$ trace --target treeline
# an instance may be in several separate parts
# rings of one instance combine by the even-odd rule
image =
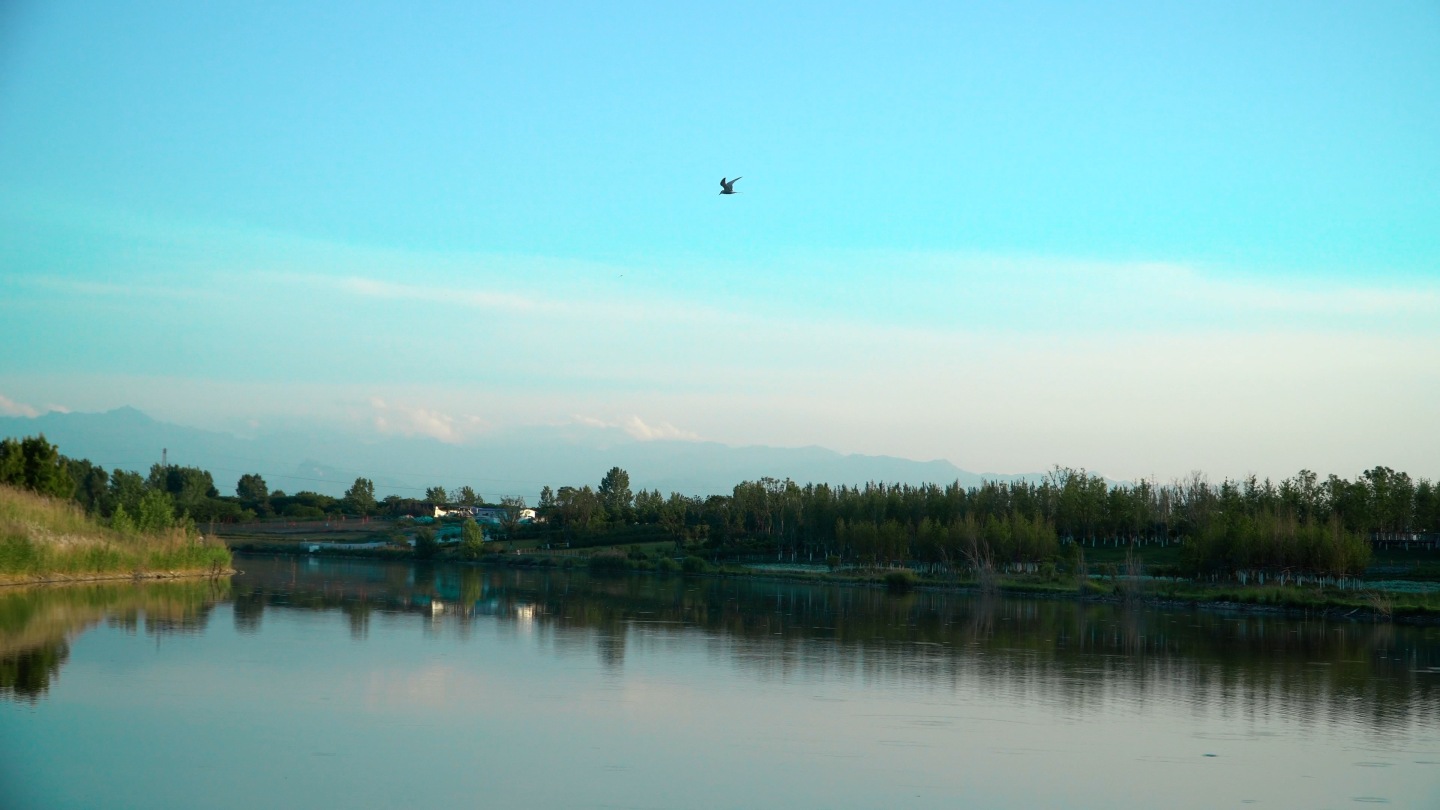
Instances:
[[[589,545],[599,536],[647,526],[685,545],[721,554],[770,553],[782,558],[877,563],[925,562],[943,565],[1026,564],[1056,560],[1072,545],[1144,546],[1182,544],[1185,573],[1223,575],[1250,569],[1290,569],[1334,575],[1357,574],[1366,567],[1373,541],[1402,542],[1417,535],[1440,533],[1440,487],[1379,465],[1350,480],[1304,470],[1279,482],[1253,477],[1212,483],[1200,472],[1169,483],[1113,484],[1084,470],[1057,467],[1040,481],[989,482],[968,488],[959,484],[831,486],[765,478],[736,485],[731,494],[702,497],[631,490],[628,472],[615,466],[595,486],[543,488],[537,526],[511,526],[518,538],[531,535]],[[57,497],[73,498],[90,512],[107,517],[168,513],[200,521],[233,521],[275,516],[297,519],[418,514],[433,504],[483,504],[472,488],[429,488],[424,501],[392,496],[377,501],[372,481],[359,477],[343,497],[270,490],[261,475],[241,475],[233,497],[220,495],[209,472],[191,467],[153,465],[147,477],[131,471],[107,471],[85,460],[67,459],[41,437],[0,442],[0,482],[14,482]],[[504,499],[502,506],[524,507],[521,499]]]
[[[1371,540],[1396,540],[1440,531],[1440,491],[1432,482],[1381,466],[1366,471],[1354,481],[1303,471],[1278,483],[1253,477],[1211,484],[1201,473],[1164,485],[1152,481],[1115,485],[1085,471],[1058,467],[1040,481],[988,482],[976,487],[871,483],[857,487],[797,483],[768,478],[736,485],[731,495],[702,498],[644,490],[631,496],[625,471],[613,468],[598,487],[544,489],[538,511],[551,529],[579,535],[629,523],[661,525],[677,540],[717,550],[773,552],[782,557],[813,560],[830,558],[873,563],[913,561],[968,565],[979,559],[1002,563],[1033,563],[1055,558],[1066,545],[1185,545],[1186,574],[1223,574],[1250,569],[1291,569],[1334,575],[1358,574],[1368,563]]]
[[[270,490],[260,474],[246,474],[238,479],[234,501],[241,511],[238,520],[250,520],[258,518],[282,517],[297,520],[333,519],[347,516],[366,517],[371,516],[394,517],[427,515],[433,506],[504,506],[519,499],[502,499],[501,504],[488,504],[470,485],[448,490],[442,486],[427,487],[425,498],[421,499],[390,495],[377,500],[373,480],[358,476],[344,495],[339,498],[310,491],[301,491],[289,496],[282,490]]]
[[[140,522],[146,528],[154,528],[169,515],[172,522],[188,519],[196,523],[248,521],[263,518],[281,517],[296,520],[314,520],[356,516],[397,516],[422,514],[432,504],[486,505],[472,487],[465,486],[448,493],[443,487],[429,487],[424,500],[392,495],[377,501],[372,480],[358,477],[342,498],[309,491],[290,493],[270,489],[261,474],[243,474],[237,481],[234,496],[222,495],[209,471],[197,467],[154,464],[146,474],[119,469],[108,470],[85,459],[68,458],[42,436],[0,440],[0,482],[58,498],[72,500],[92,515],[113,520]]]
[[[74,501],[90,516],[105,518],[111,527],[125,533],[159,533],[182,528],[185,534],[194,535],[197,510],[190,508],[205,501],[215,492],[208,473],[190,468],[164,468],[156,464],[147,480],[137,473],[117,470],[111,473],[87,460],[67,458],[42,436],[0,440],[0,483],[53,498]]]

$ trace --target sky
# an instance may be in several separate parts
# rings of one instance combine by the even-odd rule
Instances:
[[[1350,476],[1377,464],[1440,478],[1440,6],[1433,2],[1111,3],[449,3],[83,2],[10,0],[0,11],[0,416],[132,406],[175,423],[240,432],[307,424],[342,426],[362,439],[402,433],[460,443],[536,425],[618,425],[637,438],[796,446],[950,461],[971,471],[1024,472],[1068,464],[1117,478],[1291,474],[1302,468]],[[719,178],[739,176],[737,195],[719,196]]]

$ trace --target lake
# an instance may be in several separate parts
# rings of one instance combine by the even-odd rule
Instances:
[[[1351,807],[1379,803],[1408,808],[1440,807],[1440,628],[1333,622],[1258,615],[929,592],[896,596],[874,589],[748,580],[426,566],[363,560],[239,557],[233,580],[0,590],[0,808],[390,807],[859,808],[1092,808]]]

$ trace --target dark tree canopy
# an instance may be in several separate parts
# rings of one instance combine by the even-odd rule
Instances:
[[[68,465],[56,446],[49,443],[42,435],[19,440],[7,439],[0,443],[0,482],[31,490],[40,494],[61,498],[70,498],[76,490],[76,481],[71,475]]]
[[[73,498],[89,513],[108,514],[112,508],[108,502],[109,474],[101,467],[85,459],[76,460],[66,458],[66,464],[68,473],[76,485]]]
[[[619,518],[630,510],[633,497],[630,487],[629,473],[617,466],[610,469],[605,475],[599,485],[598,492],[602,507],[613,518]]]
[[[270,494],[267,484],[260,474],[244,474],[239,478],[236,488],[237,497],[244,503],[257,503],[268,500]]]
[[[371,515],[376,509],[375,488],[373,482],[366,478],[357,478],[347,491],[343,499],[344,506],[350,511],[360,515]]]
[[[208,471],[194,467],[155,464],[151,468],[146,487],[168,493],[171,497],[177,510],[197,518],[214,516],[215,511],[211,502],[220,496]]]
[[[145,491],[145,481],[137,471],[115,470],[110,478],[109,499],[112,504],[112,510],[118,510],[122,509],[132,516],[138,513],[140,503]]]

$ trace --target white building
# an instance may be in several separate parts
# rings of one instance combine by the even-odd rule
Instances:
[[[470,517],[480,522],[499,524],[503,522],[507,510],[501,507],[443,506],[435,505],[433,516],[437,518],[451,516]],[[533,522],[536,518],[536,510],[529,508],[524,508],[519,511],[519,522],[526,523]]]

